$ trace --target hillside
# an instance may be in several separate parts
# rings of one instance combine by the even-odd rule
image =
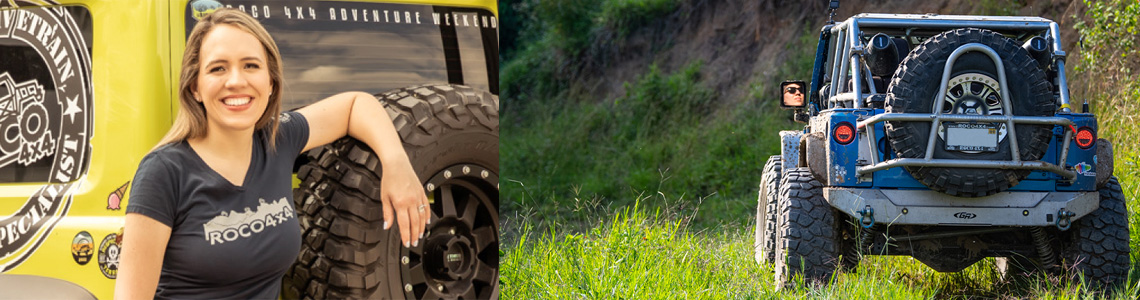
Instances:
[[[755,198],[760,166],[769,156],[778,152],[777,131],[799,128],[775,102],[774,88],[783,80],[810,78],[818,30],[827,20],[826,1],[682,0],[522,0],[504,3],[504,25],[519,31],[507,30],[504,34],[502,155],[503,175],[511,184],[504,187],[504,213],[533,213],[579,221],[587,215],[581,206],[602,210],[631,204],[645,195],[660,195],[650,206],[686,206],[670,208],[704,225],[746,222]],[[843,1],[834,20],[842,20],[859,12],[1014,15],[1035,15],[1053,19],[1062,26],[1070,62],[1079,61],[1073,15],[1084,15],[1084,5],[1078,1],[931,1],[880,0],[874,1]],[[1073,99],[1081,99],[1083,89],[1073,88]],[[701,202],[706,211],[696,211]],[[1082,83],[1074,78],[1073,87]]]
[[[657,64],[665,73],[677,70],[694,61],[704,61],[701,73],[706,85],[718,92],[717,102],[746,101],[751,83],[777,83],[785,78],[778,78],[780,66],[789,59],[813,51],[818,30],[827,20],[826,1],[729,0],[725,1],[680,1],[677,11],[641,26],[624,39],[595,41],[579,60],[582,70],[572,78],[574,87],[598,100],[611,99],[624,93],[623,83],[633,81],[648,70],[650,64]],[[1055,20],[1063,29],[1064,48],[1076,58],[1078,37],[1073,28],[1074,16],[1085,13],[1080,1],[1065,0],[1059,1],[977,1],[955,0],[938,1],[878,0],[874,1],[843,1],[834,19],[838,22],[858,13],[970,14],[1038,16]],[[810,74],[810,70],[792,70],[797,75]]]

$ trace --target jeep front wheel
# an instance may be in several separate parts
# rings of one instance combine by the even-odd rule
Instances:
[[[822,184],[815,180],[807,168],[794,168],[784,173],[779,188],[779,201],[777,207],[777,226],[775,245],[775,277],[778,287],[789,286],[796,274],[803,275],[805,281],[810,283],[827,282],[836,268],[839,258],[839,245],[834,210],[826,201],[823,196]]]
[[[764,165],[762,176],[762,180],[758,194],[754,244],[754,252],[755,258],[758,263],[771,263],[774,259],[773,251],[775,243],[776,221],[776,206],[779,195],[779,186],[782,168],[782,160],[780,155],[772,155]]]

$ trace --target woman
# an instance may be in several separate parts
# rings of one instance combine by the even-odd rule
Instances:
[[[295,260],[300,248],[300,228],[292,204],[291,181],[294,158],[300,153],[348,135],[367,143],[383,162],[382,192],[385,230],[395,221],[405,247],[415,247],[430,216],[425,207],[428,202],[389,118],[378,101],[364,92],[340,93],[294,112],[280,114],[282,71],[279,50],[265,29],[247,14],[231,9],[221,9],[201,19],[190,34],[182,63],[179,113],[171,130],[155,149],[142,159],[134,179],[125,221],[123,250],[115,294],[117,298],[277,298],[283,274]]]

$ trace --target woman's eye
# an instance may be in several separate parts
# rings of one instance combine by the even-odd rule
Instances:
[[[245,65],[245,68],[250,69],[257,69],[261,67],[257,64],[251,63]]]
[[[222,71],[224,71],[224,67],[219,66],[208,69],[210,70],[207,71],[211,73]]]

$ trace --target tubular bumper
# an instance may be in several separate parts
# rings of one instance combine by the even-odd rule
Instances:
[[[1070,221],[1074,221],[1090,213],[1099,206],[1099,195],[1097,191],[1085,192],[1004,192],[985,197],[971,198],[956,197],[929,190],[903,190],[824,187],[824,196],[833,207],[857,219],[863,217],[860,211],[866,212],[867,207],[872,208],[874,223],[894,225],[1019,226],[1056,226],[1059,219],[1058,214],[1062,211],[1068,212]]]

